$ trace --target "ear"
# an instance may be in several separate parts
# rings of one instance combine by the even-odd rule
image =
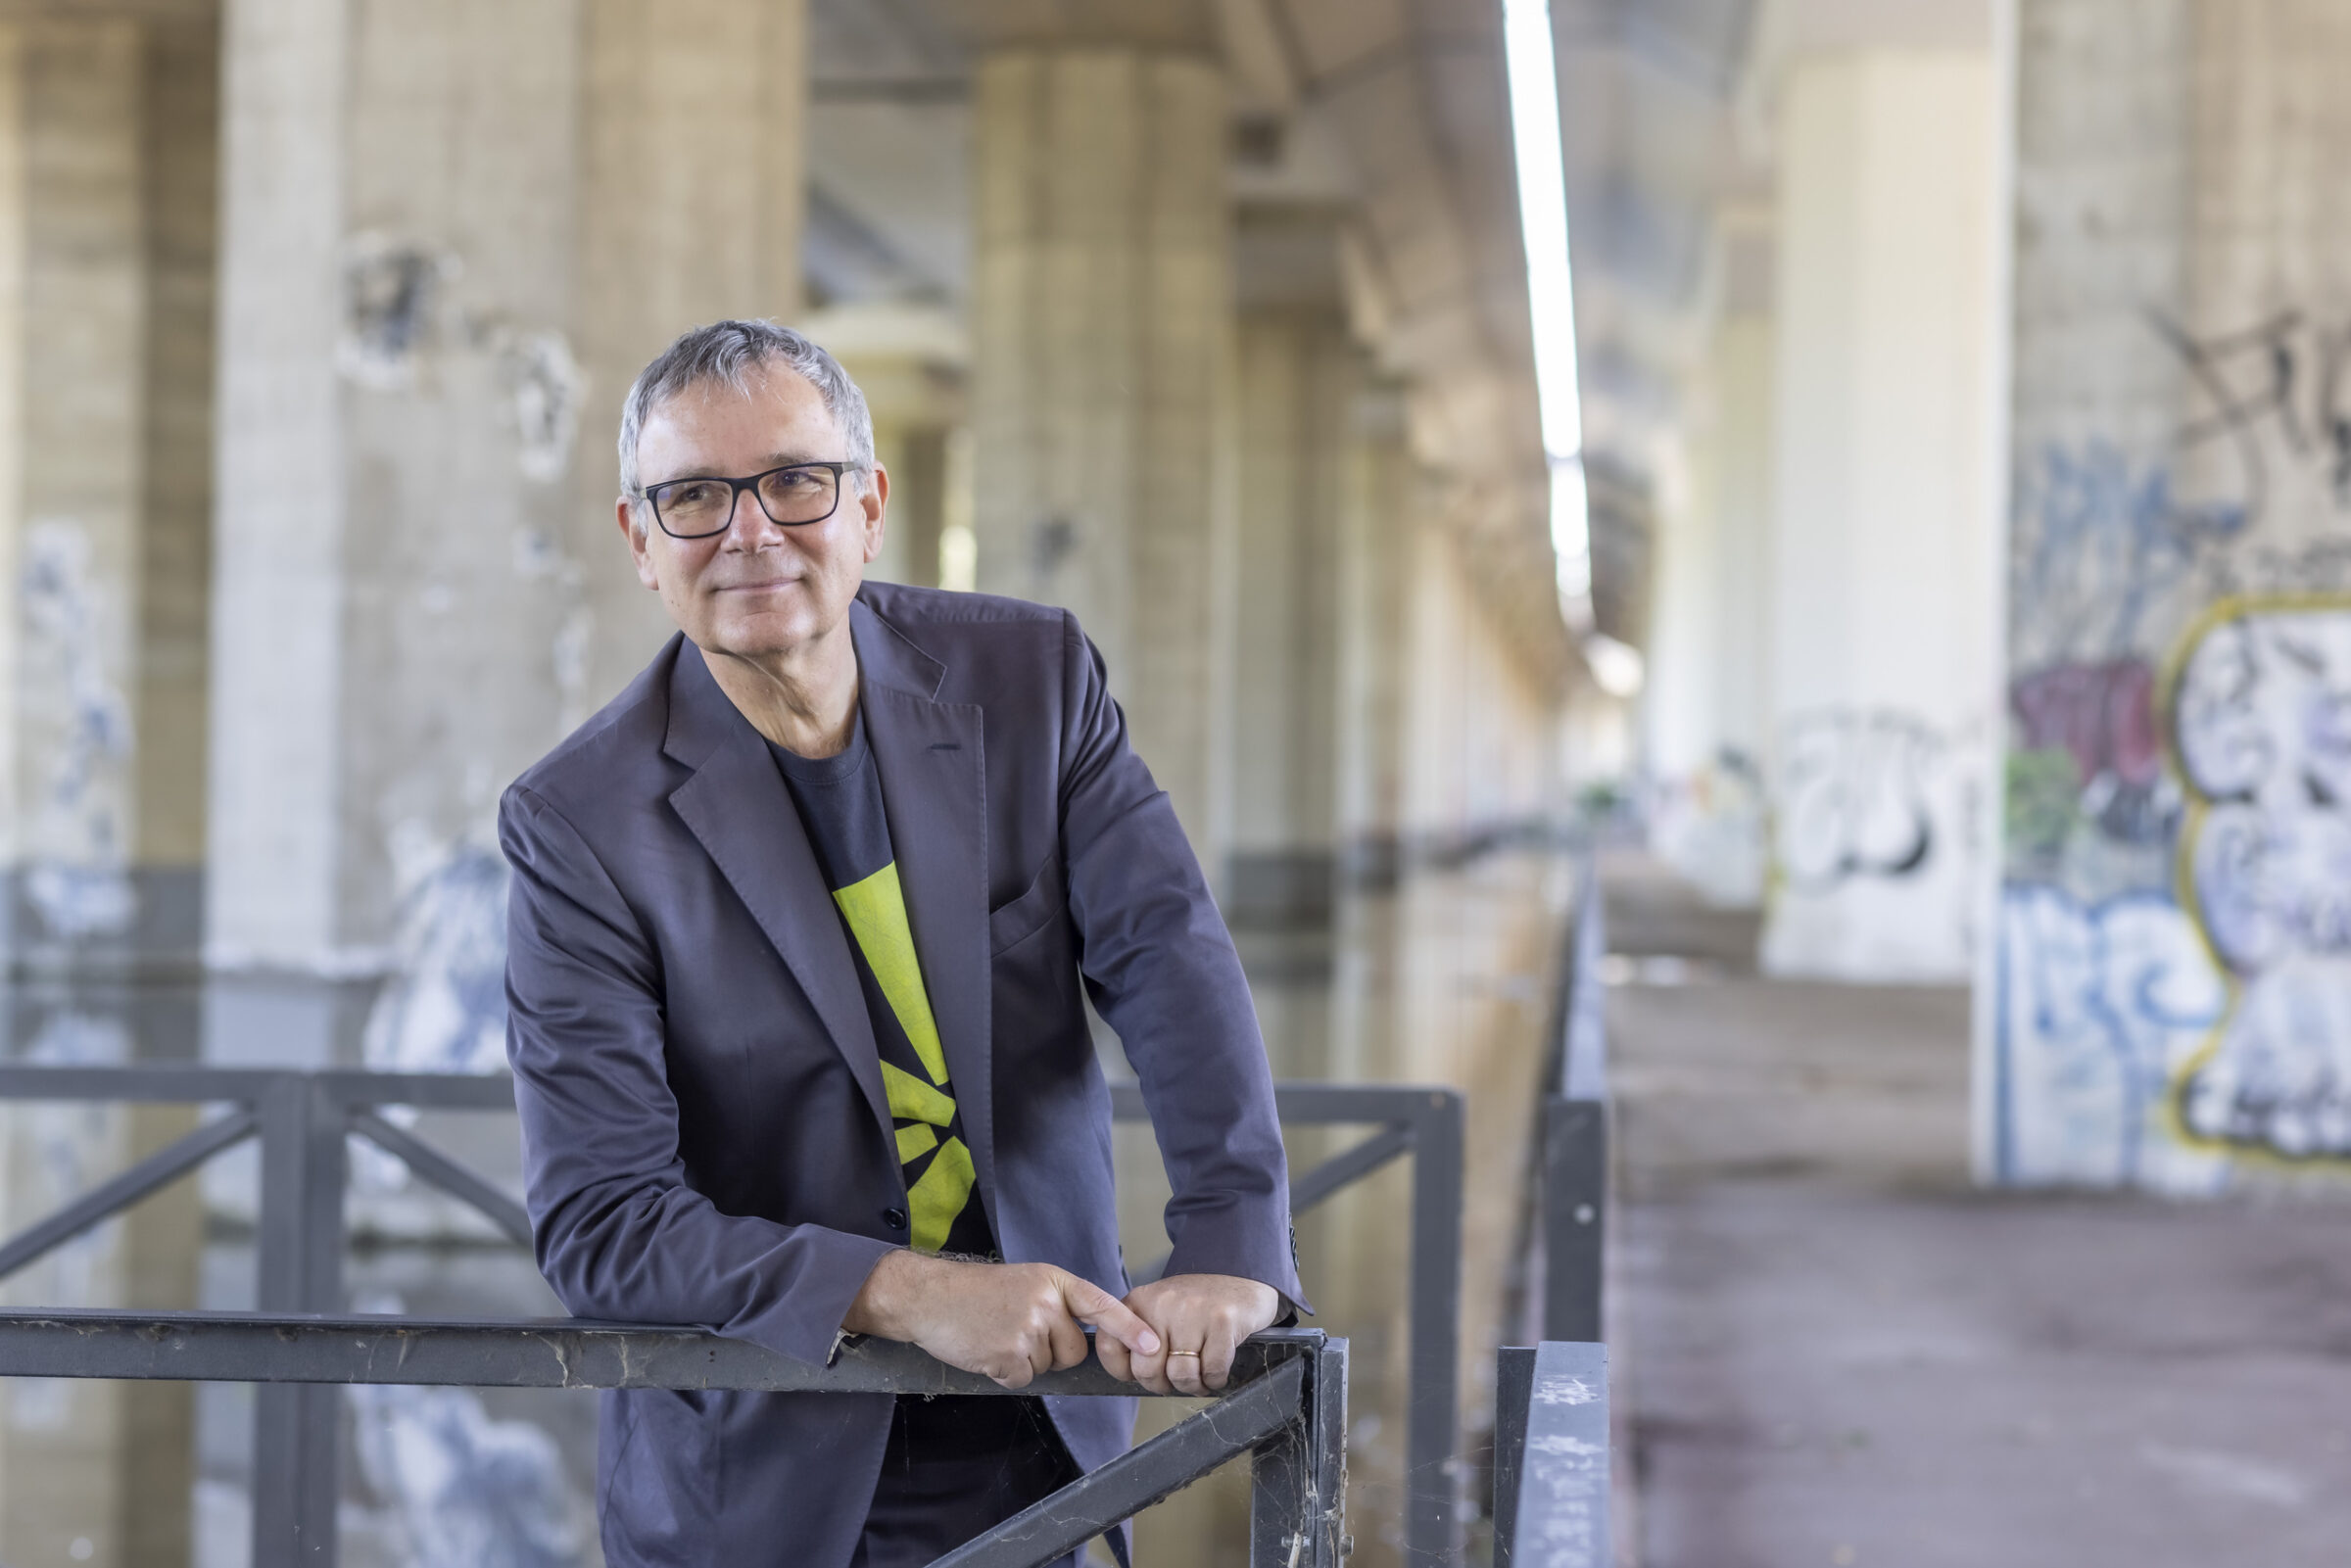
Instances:
[[[863,561],[869,565],[881,554],[886,532],[886,510],[889,485],[887,469],[877,463],[860,488],[859,502],[863,512],[864,547]]]
[[[639,512],[627,496],[616,499],[616,521],[629,546],[638,579],[646,589],[658,592],[659,582],[656,564],[652,558],[648,531],[642,523]]]

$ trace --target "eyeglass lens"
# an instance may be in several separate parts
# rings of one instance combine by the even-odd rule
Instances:
[[[752,489],[770,520],[784,526],[819,522],[832,514],[838,501],[839,475],[829,467],[782,468],[759,476]],[[690,478],[654,487],[648,494],[660,521],[671,534],[684,537],[721,533],[730,523],[737,487],[725,479]]]

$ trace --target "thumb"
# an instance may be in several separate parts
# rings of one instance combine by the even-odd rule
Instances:
[[[1109,1334],[1135,1353],[1146,1355],[1156,1354],[1162,1346],[1159,1336],[1143,1319],[1116,1298],[1088,1281],[1064,1273],[1061,1286],[1065,1308],[1077,1319]]]

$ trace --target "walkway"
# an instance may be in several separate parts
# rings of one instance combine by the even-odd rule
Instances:
[[[1737,932],[1639,862],[1612,868],[1611,1030],[1626,1185],[1615,1328],[1629,1360],[1645,1568],[2168,1568],[2337,1566],[2351,1550],[2351,1207],[2248,1203],[2173,1207],[2135,1197],[1992,1195],[1972,1190],[1965,1171],[1967,998],[1959,990],[1847,988],[1764,981],[1739,972]]]

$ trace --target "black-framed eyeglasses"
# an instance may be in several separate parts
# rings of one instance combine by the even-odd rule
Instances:
[[[708,538],[728,530],[741,493],[749,489],[767,517],[780,526],[792,527],[826,521],[838,508],[843,475],[861,466],[851,461],[797,462],[744,478],[689,476],[640,490],[665,533],[679,540]]]

